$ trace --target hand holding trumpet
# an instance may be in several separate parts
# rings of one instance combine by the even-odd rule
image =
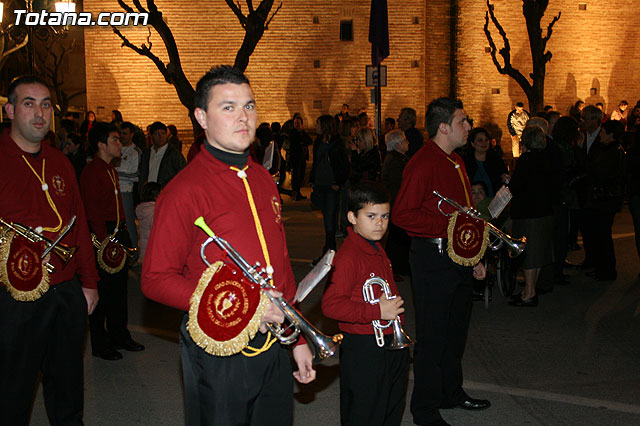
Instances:
[[[280,324],[284,322],[285,316],[281,309],[276,306],[272,301],[267,307],[266,311],[261,318],[260,327],[259,329],[260,333],[264,334],[268,332],[267,324]],[[275,297],[280,297],[284,295],[281,292],[274,290],[269,290],[270,294]]]
[[[406,310],[401,306],[404,304],[404,300],[399,296],[388,298],[386,294],[381,295],[379,304],[380,308],[381,315],[381,319],[390,321],[395,320],[398,315],[402,314]]]

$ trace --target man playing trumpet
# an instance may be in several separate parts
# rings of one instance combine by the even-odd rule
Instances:
[[[118,174],[111,162],[120,157],[122,144],[119,139],[119,132],[114,125],[101,122],[95,122],[88,134],[89,150],[94,154],[94,158],[84,169],[80,178],[80,188],[86,209],[89,226],[98,243],[97,258],[99,277],[98,289],[100,300],[95,311],[90,317],[90,331],[92,354],[106,360],[119,360],[123,355],[116,349],[123,349],[129,351],[143,351],[145,346],[133,340],[128,329],[127,292],[128,272],[126,247],[130,245],[130,239],[126,226],[126,219],[121,197]]]
[[[212,231],[232,245],[251,265],[258,261],[273,278],[272,283],[291,301],[296,288],[287,250],[278,191],[267,170],[250,159],[248,149],[254,138],[257,121],[256,101],[248,80],[238,69],[227,66],[210,69],[196,85],[194,116],[205,132],[206,140],[200,153],[164,188],[157,201],[154,220],[144,260],[141,283],[144,294],[151,299],[184,311],[189,311],[191,303],[208,303],[193,292],[209,270],[201,257],[200,250],[207,237],[193,222],[201,215]],[[186,314],[180,330],[186,422],[186,426],[223,425],[291,425],[293,409],[293,384],[289,352],[266,331],[266,323],[281,323],[284,319],[282,312],[272,303],[267,303],[263,316],[253,317],[249,328],[259,324],[260,332],[248,333],[252,340],[238,352],[229,346],[230,355],[207,353],[192,333],[193,327],[186,329],[190,318]],[[217,316],[219,329],[232,329],[237,325],[224,321],[243,309],[229,309],[251,288],[240,286],[241,273],[217,283],[215,273],[207,288],[220,286],[223,290],[211,297],[211,316]],[[291,352],[299,370],[292,374],[301,383],[311,382],[315,377],[310,348],[301,339]],[[230,262],[225,252],[213,244],[208,244],[204,253],[211,263]],[[248,319],[240,316],[238,322]]]
[[[41,142],[49,130],[53,113],[52,99],[46,83],[38,77],[24,76],[13,81],[8,90],[8,102],[4,107],[12,126],[0,134],[0,217],[7,223],[18,222],[31,232],[34,240],[41,236],[53,242],[75,215],[77,220],[60,242],[79,250],[67,263],[54,254],[41,259],[44,246],[32,243],[15,231],[1,229],[0,252],[7,254],[0,259],[0,400],[0,423],[10,425],[28,425],[38,373],[42,372],[43,391],[47,414],[51,424],[83,425],[83,347],[87,315],[93,311],[98,299],[96,288],[98,278],[86,219],[73,167],[63,153]],[[43,265],[48,262],[53,267],[49,273]]]

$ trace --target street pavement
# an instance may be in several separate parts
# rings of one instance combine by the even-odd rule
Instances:
[[[569,270],[571,284],[555,288],[552,293],[541,296],[538,308],[517,308],[508,306],[505,298],[495,289],[487,307],[480,301],[474,305],[463,364],[466,390],[473,397],[491,399],[492,407],[482,412],[470,412],[458,409],[442,410],[443,419],[455,426],[468,425],[530,425],[571,426],[576,425],[629,426],[640,425],[640,266],[634,243],[633,228],[627,206],[615,218],[614,234],[619,278],[614,282],[598,282],[579,271]],[[146,350],[138,353],[124,352],[124,360],[106,361],[91,356],[88,344],[85,353],[85,422],[88,426],[183,425],[182,390],[177,332],[182,313],[145,299],[139,288],[140,266],[130,271],[129,292],[130,328],[136,340],[146,345]],[[339,363],[335,357],[317,366],[317,380],[309,385],[295,387],[294,425],[339,425]],[[294,272],[298,281],[309,271],[309,262],[320,254],[324,238],[320,211],[311,211],[309,200],[294,202],[284,195],[283,215]],[[301,308],[310,321],[327,334],[338,332],[335,322],[323,318],[320,311],[321,290],[317,289],[303,302]],[[407,333],[415,337],[410,279],[408,275],[399,285],[399,290],[406,303]],[[41,386],[35,397],[32,425],[47,425]],[[408,405],[414,380],[411,372],[403,425],[413,425]],[[582,251],[570,252],[570,261],[581,262]]]

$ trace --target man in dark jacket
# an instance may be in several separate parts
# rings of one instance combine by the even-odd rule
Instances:
[[[150,132],[153,145],[143,152],[140,168],[140,181],[139,190],[142,191],[145,182],[156,182],[164,186],[181,170],[186,166],[186,161],[180,152],[175,149],[172,145],[168,144],[167,133],[167,128],[162,122],[154,122],[150,127]]]
[[[603,111],[591,105],[584,108],[582,113],[583,121],[581,125],[585,138],[578,152],[578,160],[582,167],[585,176],[580,185],[578,192],[581,208],[580,214],[585,253],[583,269],[596,269],[587,273],[600,281],[616,280],[617,276],[615,255],[612,237],[612,226],[614,217],[622,203],[624,172],[624,153],[619,144],[619,139],[624,130],[620,123],[614,120],[601,124]]]

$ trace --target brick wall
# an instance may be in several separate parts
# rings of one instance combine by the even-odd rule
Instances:
[[[545,93],[545,102],[564,114],[578,98],[589,103],[603,102],[608,113],[617,106],[619,100],[626,99],[633,104],[640,98],[640,71],[637,66],[640,60],[639,19],[632,13],[629,2],[625,0],[589,1],[557,1],[551,0],[542,22],[543,36],[548,24],[558,12],[563,11],[560,20],[555,24],[547,48],[553,55],[546,68]],[[521,101],[528,105],[523,91],[512,79],[497,72],[489,54],[483,51],[488,45],[483,29],[486,5],[483,1],[464,2],[464,10],[459,19],[458,34],[458,96],[463,100],[466,112],[475,119],[476,124],[497,123],[503,131],[502,143],[506,151],[510,151],[510,142],[506,126],[506,119],[516,102]],[[495,13],[506,32],[511,44],[512,64],[527,77],[531,70],[531,59],[521,1],[492,0]],[[502,40],[494,27],[492,33],[498,48],[502,47]],[[587,4],[587,10],[579,10],[578,3]],[[597,93],[592,96],[590,88],[597,88]],[[492,94],[492,89],[499,89],[500,94]]]
[[[369,88],[365,87],[365,66],[371,61],[368,34],[369,0],[350,1],[282,0],[283,5],[251,57],[247,72],[257,97],[261,121],[283,121],[296,112],[302,112],[307,128],[321,114],[338,112],[343,101],[349,103],[353,112],[363,106],[373,115]],[[546,102],[564,113],[579,98],[589,102],[604,101],[608,113],[623,97],[633,104],[640,96],[640,55],[638,18],[630,9],[628,0],[584,0],[588,10],[579,10],[577,1],[551,0],[543,23],[544,28],[558,11],[563,11],[547,47],[554,55],[547,67]],[[449,94],[451,73],[450,34],[450,0],[388,0],[390,28],[391,55],[383,62],[388,68],[388,86],[382,90],[383,116],[396,117],[402,106],[413,106],[418,112],[419,126],[423,126],[426,105],[433,98]],[[177,124],[182,139],[190,141],[191,128],[185,108],[180,104],[172,86],[168,85],[150,60],[120,46],[120,41],[110,29],[92,27],[85,31],[88,108],[97,111],[100,118],[109,119],[111,109],[120,109],[126,119],[144,126],[156,120]],[[516,101],[526,102],[523,92],[513,80],[498,73],[485,49],[488,45],[483,32],[485,1],[458,1],[455,88],[476,124],[496,123],[506,136],[506,116]],[[193,84],[212,65],[233,62],[244,33],[233,13],[224,2],[197,0],[186,2],[156,0],[157,4],[174,33],[186,74]],[[492,0],[496,13],[511,41],[513,64],[528,76],[531,61],[520,1]],[[84,0],[84,11],[119,11],[116,0]],[[353,19],[354,42],[339,42],[339,21]],[[137,44],[145,42],[148,30],[140,27],[124,29],[125,33]],[[166,57],[161,39],[152,30],[153,51],[165,61]],[[590,93],[591,87],[598,88],[595,96]],[[507,152],[508,138],[502,137]],[[500,94],[492,94],[492,89],[499,89]],[[316,59],[321,67],[314,69]]]
[[[256,95],[260,121],[285,121],[295,112],[302,112],[306,127],[313,127],[313,120],[323,113],[338,113],[343,102],[349,103],[353,113],[365,106],[372,117],[375,107],[370,101],[370,88],[365,87],[365,65],[369,64],[371,51],[368,36],[370,1],[345,2],[338,0],[320,2],[315,0],[283,0],[283,5],[256,48],[246,71]],[[145,126],[155,120],[176,124],[183,139],[189,140],[191,128],[186,109],[180,104],[174,89],[165,82],[153,63],[121,45],[119,38],[109,29],[94,27],[85,31],[88,109],[97,110],[99,118],[108,118],[112,109],[119,109],[126,120]],[[233,63],[244,33],[234,14],[222,1],[192,1],[188,3],[156,0],[156,4],[171,27],[181,53],[181,59],[186,74],[193,86],[206,70],[214,64]],[[383,116],[396,117],[403,106],[413,106],[423,118],[425,110],[424,66],[425,46],[425,3],[421,0],[389,0],[389,8],[391,56],[383,62],[388,68],[388,86],[382,89]],[[106,0],[84,0],[84,11],[118,11],[117,2]],[[353,20],[354,42],[339,41],[339,24],[342,19]],[[139,27],[122,30],[136,45],[144,42],[148,34],[146,29]],[[153,52],[166,61],[162,41],[152,29]],[[313,68],[316,60],[320,62],[320,68]],[[315,15],[319,23],[312,23]]]

